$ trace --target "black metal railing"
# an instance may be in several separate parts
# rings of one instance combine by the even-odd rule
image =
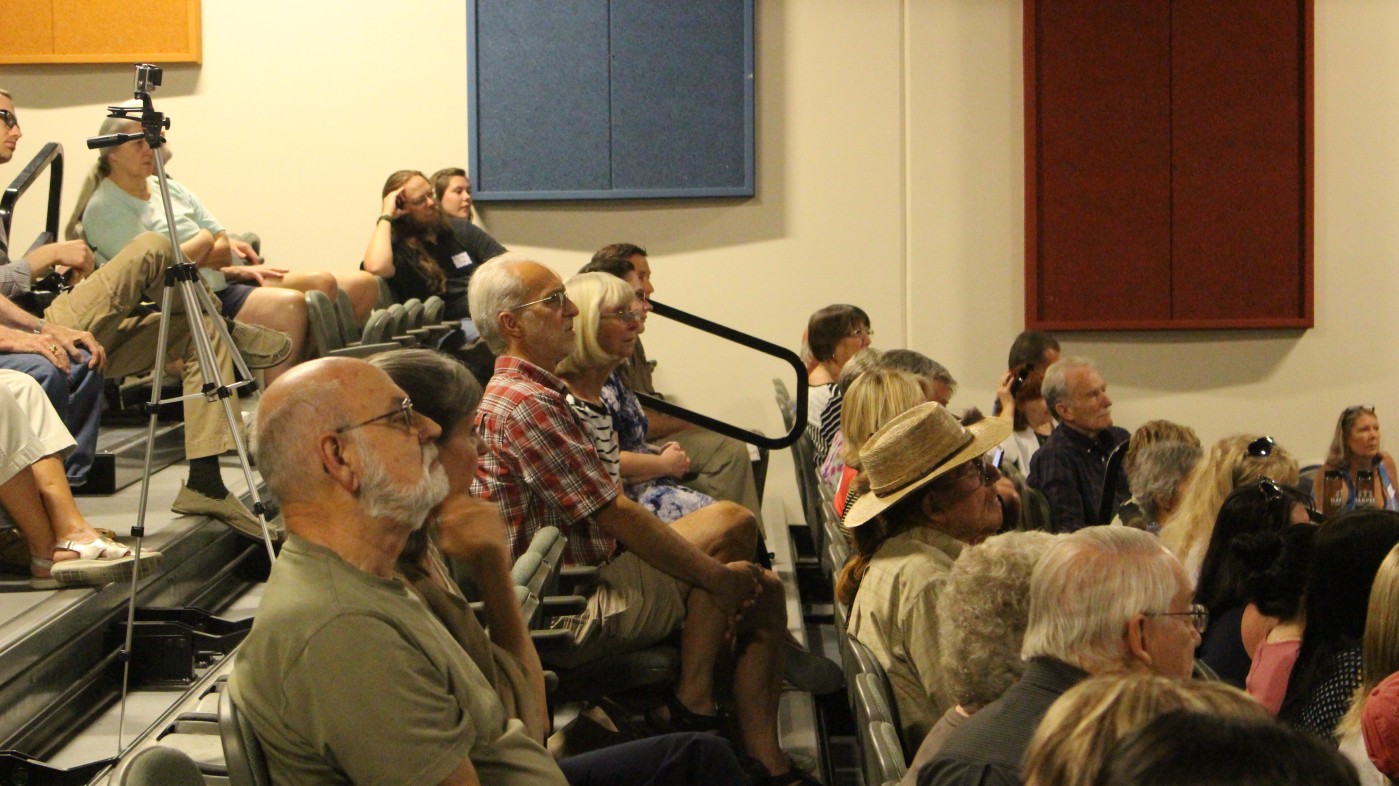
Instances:
[[[790,431],[779,438],[769,437],[688,409],[652,396],[638,393],[638,397],[646,407],[671,415],[732,438],[768,449],[784,449],[795,443],[804,430],[807,417],[807,381],[806,370],[799,356],[789,349],[652,300],[653,313],[715,336],[784,361],[792,367],[795,375],[795,421]]]
[[[38,180],[45,170],[49,171],[49,188],[48,211],[45,224],[45,231],[31,247],[58,241],[61,193],[63,173],[63,149],[61,144],[53,142],[44,145],[39,152],[0,195],[0,224],[9,235],[14,209],[19,198]]]

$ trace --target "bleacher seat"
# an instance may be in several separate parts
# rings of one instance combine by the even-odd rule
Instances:
[[[241,714],[232,697],[231,691],[225,689],[220,694],[218,721],[230,786],[273,786],[261,744],[251,726]]]

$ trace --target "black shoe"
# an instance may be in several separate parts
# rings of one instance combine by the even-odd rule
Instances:
[[[839,665],[827,658],[812,653],[802,648],[794,640],[785,643],[785,657],[784,678],[787,683],[799,690],[818,695],[822,695],[835,692],[841,689],[845,684],[843,671]]]

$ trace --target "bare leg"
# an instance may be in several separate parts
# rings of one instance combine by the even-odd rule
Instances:
[[[762,763],[769,773],[775,775],[787,772],[792,766],[780,747],[777,730],[777,719],[783,673],[783,634],[786,630],[786,607],[782,584],[771,571],[765,571],[762,580],[763,592],[740,623],[737,657],[734,668],[734,699],[740,735],[747,753]]]
[[[43,559],[53,559],[56,542],[48,516],[39,493],[34,474],[30,467],[26,467],[0,486],[0,503],[15,521],[27,541],[31,557]]]
[[[38,492],[51,524],[53,537],[60,541],[90,542],[96,538],[97,534],[78,510],[66,477],[62,463],[56,455],[49,455],[32,464],[32,469]]]
[[[284,332],[292,338],[292,348],[287,360],[277,366],[265,370],[266,383],[270,384],[282,373],[303,359],[307,338],[308,322],[304,296],[294,290],[269,287],[260,287],[251,293],[236,316],[238,321],[270,328]]]
[[[377,303],[379,295],[379,288],[377,277],[365,271],[352,271],[333,273],[340,290],[346,293],[350,299],[356,320],[362,326]]]
[[[267,282],[273,286],[302,292],[321,291],[334,302],[338,288],[335,278],[331,274],[324,272],[310,272],[292,271],[279,280]]]
[[[690,711],[703,715],[713,715],[715,711],[714,686],[715,678],[714,669],[721,655],[729,646],[730,619],[713,601],[708,592],[693,588],[687,598],[687,615],[681,634],[681,671],[676,689],[676,698]],[[710,556],[723,563],[746,559],[755,549],[756,529],[752,514],[734,503],[719,502],[676,520],[672,525],[678,533]]]

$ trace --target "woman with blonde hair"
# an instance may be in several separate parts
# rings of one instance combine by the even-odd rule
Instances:
[[[1259,704],[1245,693],[1224,683],[1200,681],[1181,681],[1155,675],[1135,674],[1092,677],[1076,685],[1053,703],[1038,727],[1027,752],[1025,775],[1025,786],[1087,786],[1094,782],[1116,743],[1160,715],[1177,710],[1201,712],[1219,716],[1264,720],[1269,716]]]
[[[1376,573],[1370,592],[1361,650],[1360,680],[1348,711],[1337,726],[1340,750],[1356,767],[1365,783],[1384,784],[1385,780],[1368,757],[1361,729],[1361,719],[1370,694],[1388,677],[1399,669],[1399,546],[1390,550]]]
[[[591,436],[600,458],[627,495],[668,523],[715,502],[712,498],[675,482],[689,473],[690,459],[675,441],[656,448],[646,443],[647,419],[634,393],[627,389],[615,372],[634,350],[640,333],[642,311],[632,288],[622,279],[605,273],[584,273],[573,276],[566,283],[568,296],[580,310],[574,321],[574,350],[555,370],[569,388],[568,401]]]
[[[1250,434],[1238,434],[1218,440],[1188,476],[1184,490],[1168,525],[1162,527],[1160,535],[1163,544],[1181,560],[1193,582],[1198,580],[1202,561],[1220,509],[1224,501],[1234,489],[1266,477],[1283,486],[1296,486],[1299,479],[1299,464],[1289,452],[1270,437]]]
[[[846,392],[841,416],[842,454],[844,466],[834,499],[837,514],[842,516],[849,505],[869,488],[860,468],[859,452],[871,435],[892,418],[926,400],[924,390],[918,378],[910,373],[882,368],[873,368],[859,375]]]
[[[1322,514],[1330,515],[1360,508],[1378,508],[1399,512],[1399,494],[1394,483],[1399,476],[1393,457],[1380,449],[1380,426],[1374,407],[1366,405],[1358,405],[1345,408],[1339,418],[1326,459],[1316,476],[1313,496]]]

